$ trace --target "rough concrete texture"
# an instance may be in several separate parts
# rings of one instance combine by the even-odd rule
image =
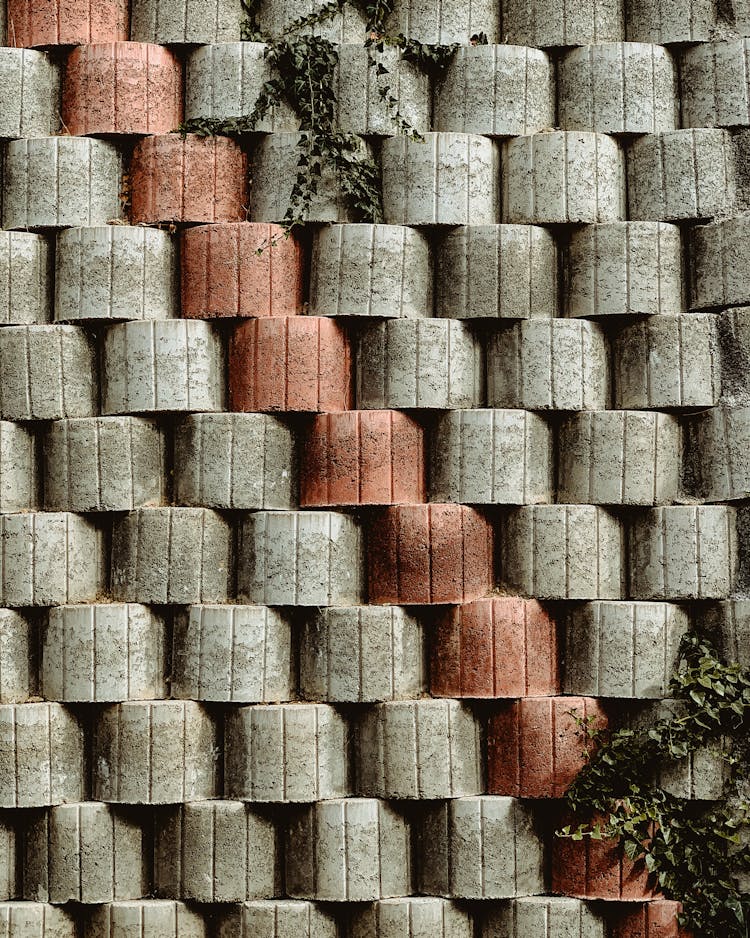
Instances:
[[[515,798],[485,795],[474,797],[465,797],[431,804],[426,808],[418,831],[422,862],[418,872],[419,892],[460,899],[504,899],[544,893],[542,848],[534,829],[533,815],[528,806]]]
[[[181,285],[182,315],[191,318],[289,316],[302,312],[304,254],[300,243],[294,235],[287,235],[280,226],[239,222],[196,226],[186,229],[181,235]]]
[[[14,610],[5,608],[0,610],[0,703],[23,703],[36,691],[35,662],[33,654],[35,648],[36,630],[32,621],[22,614]],[[3,897],[3,863],[0,861],[0,897]],[[0,833],[0,855],[3,855],[2,836]]]
[[[197,801],[171,807],[159,812],[156,821],[154,859],[154,878],[157,896],[203,902],[237,902],[253,899],[269,898],[279,891],[280,860],[277,854],[276,831],[272,821],[241,802],[226,801]]]
[[[311,902],[284,899],[247,901],[239,905],[225,906],[218,920],[218,938],[234,938],[238,935],[261,935],[265,938],[338,938],[339,933],[337,922],[330,912]]]
[[[374,409],[391,408],[445,409],[479,407],[484,401],[484,385],[482,345],[477,335],[464,323],[456,320],[391,320],[369,324],[360,328],[356,356],[356,401],[359,408]]]
[[[175,459],[174,478],[176,497],[179,504],[232,509],[288,509],[296,506],[298,485],[295,441],[290,427],[275,417],[263,414],[216,413],[212,414],[190,414],[182,419],[175,428]]]
[[[41,235],[23,231],[16,232],[4,231],[0,235],[0,325],[27,325],[48,323],[52,318],[52,272],[53,254],[49,240]]]
[[[318,415],[313,418],[302,442],[300,503],[306,507],[406,503],[417,503],[425,500],[425,445],[423,428],[416,420],[398,410],[354,411]]]
[[[11,141],[6,147],[3,177],[3,227],[8,229],[61,228],[73,226],[103,225],[120,217],[121,155],[114,145],[106,141],[80,137],[60,136]]]
[[[559,448],[557,500],[561,503],[616,505],[647,505],[671,503],[678,496],[681,452],[680,423],[673,417],[665,413],[633,411],[587,411],[566,418],[559,430]]]
[[[173,626],[171,697],[205,701],[255,703],[293,699],[296,689],[293,671],[291,626],[289,618],[283,611],[263,606],[223,605],[197,605],[177,612]]]
[[[24,834],[24,871],[23,894],[27,900],[59,904],[69,902],[92,904],[139,898],[149,892],[149,881],[143,829],[137,817],[131,812],[102,803],[90,802],[56,805],[43,814],[34,815]]]
[[[559,124],[566,130],[592,131],[610,134],[648,134],[676,129],[678,108],[675,93],[675,66],[669,51],[661,46],[634,42],[606,42],[587,45],[567,52],[561,60],[559,78]]]
[[[0,121],[0,136],[5,138],[42,137],[57,133],[59,126],[58,100],[60,92],[60,66],[45,53],[26,49],[0,48],[0,94],[3,106]]]
[[[267,0],[258,8],[258,23],[261,31],[278,36],[284,34],[292,23],[299,18],[317,12],[326,5],[326,0]],[[310,27],[310,33],[333,43],[343,44],[361,42],[366,34],[367,21],[363,12],[352,5],[348,4],[332,17]]]
[[[458,43],[465,45],[473,35],[483,31],[490,43],[500,42],[500,6],[488,0],[479,0],[468,5],[459,0],[403,0],[395,6],[394,12],[386,24],[387,29],[396,33],[402,32],[423,43],[442,44]]]
[[[103,347],[102,410],[106,414],[116,414],[181,411],[215,411],[224,409],[224,367],[221,338],[210,324],[198,321],[160,320],[143,322],[129,322],[111,326],[105,333]]]
[[[9,45],[24,47],[89,44],[96,42],[124,40],[128,39],[128,0],[104,0],[93,8],[87,3],[61,3],[57,0],[44,0],[38,3],[31,4],[23,0],[7,0],[7,38]]]
[[[479,726],[468,706],[456,700],[420,700],[416,701],[391,701],[369,708],[357,725],[357,791],[360,795],[390,799],[444,799],[477,794],[483,789],[480,734]]]
[[[686,442],[684,471],[690,482],[688,493],[709,502],[744,500],[750,491],[750,407],[718,406],[686,418],[685,425]]]
[[[607,938],[605,921],[600,912],[580,900],[567,897],[552,897],[541,896],[519,898],[495,906],[481,915],[481,938],[573,938]]]
[[[546,0],[502,0],[501,4],[504,29],[507,41],[523,45],[544,47],[575,46],[606,41],[615,41],[624,38],[623,5],[617,0],[555,0],[551,3]]]
[[[750,365],[750,309],[743,307],[724,310],[715,319],[718,326],[719,345],[721,366],[721,382],[722,400],[729,405],[750,403],[750,380],[748,369]]]
[[[181,902],[168,900],[140,899],[133,901],[119,901],[97,906],[88,914],[86,922],[86,938],[118,938],[134,934],[141,938],[209,938],[204,918],[195,909]]]
[[[368,316],[390,318],[431,317],[433,306],[433,273],[429,240],[424,232],[401,225],[342,224],[323,227],[315,232],[311,264],[310,285],[310,312],[317,316]]]
[[[472,918],[466,909],[448,900],[435,897],[407,897],[409,898],[386,899],[367,905],[355,907],[351,913],[348,925],[350,938],[470,938],[474,935]]]
[[[559,666],[557,627],[547,611],[535,600],[525,600],[518,597],[496,597],[481,599],[440,610],[431,647],[431,694],[438,697],[503,698],[533,697],[558,694],[561,690]]]
[[[231,42],[239,39],[242,8],[240,0],[187,0],[183,3],[172,0],[131,0],[131,40],[138,42],[181,45],[185,44]]]
[[[417,226],[491,224],[500,221],[499,150],[495,142],[477,134],[461,133],[427,133],[422,142],[402,135],[385,138],[381,155],[384,215],[386,223]]]
[[[292,819],[287,829],[285,867],[287,891],[292,898],[311,899],[336,902],[361,902],[407,895],[412,892],[410,830],[409,822],[390,803],[376,799],[346,798],[319,802],[306,807]]]
[[[471,224],[451,229],[439,242],[436,249],[437,284],[436,312],[439,317],[459,319],[516,319],[549,318],[557,315],[558,294],[557,281],[558,261],[555,240],[545,228],[529,225],[477,225]]]
[[[554,124],[554,101],[551,61],[545,52],[525,46],[503,45],[462,45],[452,58],[436,88],[434,122],[435,129],[440,132],[476,133],[494,137],[503,137],[536,133]]]
[[[300,638],[300,694],[307,700],[361,703],[421,697],[425,689],[424,635],[420,621],[406,609],[398,606],[343,606],[319,609],[304,622]]]
[[[699,624],[707,629],[718,649],[729,662],[739,662],[743,667],[747,667],[750,660],[748,653],[750,646],[750,601],[743,599],[713,603],[700,610],[696,617]]]
[[[748,79],[748,55],[750,44],[747,39],[726,42],[712,42],[687,48],[682,55],[680,65],[682,102],[682,119],[684,127],[723,127],[746,126],[750,123],[750,83]]]
[[[743,273],[749,258],[750,232],[750,220],[743,215],[708,225],[697,226],[691,229],[689,245],[690,299],[690,309],[708,309],[718,307],[738,306],[750,304],[750,288]]]
[[[222,515],[208,509],[181,507],[136,509],[116,521],[112,531],[111,587],[112,597],[120,601],[176,604],[226,602],[231,591],[232,579],[232,542],[229,524]]]
[[[612,222],[572,229],[565,256],[564,312],[569,317],[599,317],[637,314],[652,315],[656,314],[677,315],[684,311],[681,234],[678,226],[660,222]]]
[[[182,122],[182,70],[180,60],[169,50],[161,46],[148,43],[123,42],[94,44],[78,47],[71,52],[66,62],[62,99],[62,120],[69,133],[76,135],[105,134],[152,134],[169,133]]]
[[[554,448],[551,428],[541,416],[525,410],[497,410],[483,409],[449,411],[439,417],[432,434],[430,470],[430,500],[437,502],[456,502],[472,504],[527,504],[553,501],[553,465]]]
[[[167,696],[166,639],[166,625],[163,616],[147,606],[136,604],[103,603],[83,605],[66,605],[50,609],[41,634],[41,691],[45,699],[69,702],[104,702],[163,698]]]
[[[679,45],[685,43],[704,42],[710,39],[716,22],[716,7],[712,0],[670,0],[669,4],[658,0],[631,0],[626,9],[626,31],[629,39],[639,42],[669,45]]]
[[[655,899],[644,903],[630,903],[626,906],[621,906],[617,921],[613,923],[610,935],[614,938],[688,938],[689,933],[678,924],[677,916],[682,910],[681,904],[673,900]]]
[[[608,342],[599,324],[580,320],[551,319],[520,322],[501,326],[491,332],[486,343],[487,365],[487,402],[490,407],[538,410],[599,410],[608,407],[610,394]]]
[[[177,253],[174,239],[165,231],[138,226],[102,226],[73,228],[61,231],[57,236],[55,253],[54,316],[57,322],[92,322],[126,320],[176,319],[178,312],[177,271]]]
[[[554,131],[516,137],[503,144],[503,222],[525,224],[553,224],[590,223],[616,221],[625,218],[625,173],[623,153],[617,141],[603,133]]]
[[[690,619],[684,607],[668,603],[595,601],[571,607],[565,618],[564,693],[617,698],[662,698],[670,696],[669,682],[677,667],[680,640],[690,627]]]
[[[249,602],[276,605],[320,606],[357,604],[362,601],[363,583],[362,537],[358,523],[349,515],[328,511],[260,511],[246,516],[239,530],[238,593],[240,598]]]
[[[192,701],[164,701],[133,701],[115,704],[103,708],[96,717],[91,748],[93,759],[92,793],[94,798],[106,802],[132,804],[169,804],[214,798],[217,794],[217,735],[215,722],[201,705]]]
[[[0,822],[0,910],[8,899],[17,894],[18,888],[18,875],[20,871],[17,859],[17,848],[20,838],[17,839],[15,827],[11,822],[4,817]]]
[[[166,446],[164,432],[155,422],[144,418],[112,416],[57,420],[50,424],[44,436],[45,484],[44,502],[47,510],[84,512],[97,511],[129,511],[138,507],[162,505],[166,498]]]
[[[11,938],[31,938],[38,935],[42,938],[77,938],[79,931],[76,919],[73,913],[67,909],[53,906],[43,903],[10,901],[0,903],[0,925]]]
[[[39,455],[35,434],[25,425],[2,420],[0,424],[0,513],[10,513],[33,510],[38,507],[40,488],[37,467]]]

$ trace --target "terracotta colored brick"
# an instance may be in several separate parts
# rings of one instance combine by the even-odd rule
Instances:
[[[72,135],[103,134],[163,134],[172,132],[182,120],[182,70],[180,61],[167,48],[149,43],[113,42],[79,46],[71,52],[65,67],[62,105],[63,123]]]
[[[307,434],[303,448],[301,475],[301,505],[306,506],[323,506],[375,504],[417,503],[425,500],[424,432],[421,426],[409,416],[398,411],[385,410],[381,411],[352,411],[334,414],[323,414],[315,418]]]
[[[681,910],[681,903],[669,900],[654,900],[654,901],[627,908],[620,908],[614,919],[611,931],[611,938],[692,938],[692,933],[679,925],[677,916]]]
[[[402,604],[455,603],[476,598],[490,591],[493,584],[493,539],[491,526],[483,516],[470,507],[452,504],[394,506],[380,511],[373,516],[369,532],[369,602]]]
[[[131,223],[240,221],[244,219],[247,202],[247,182],[246,159],[238,143],[225,137],[201,138],[193,135],[166,134],[144,138],[135,146],[131,166]]]
[[[594,727],[604,729],[608,718],[596,699],[583,697],[533,697],[506,703],[489,719],[488,726],[488,793],[525,798],[561,798],[586,762],[586,753],[594,747],[584,729],[577,724],[576,719],[595,720]]]
[[[184,316],[197,318],[290,316],[299,313],[302,309],[304,254],[296,237],[286,235],[279,225],[246,222],[208,225],[191,228],[183,233],[181,258],[182,286],[182,312]]]
[[[349,409],[352,401],[351,360],[348,338],[342,327],[332,320],[321,317],[291,317],[249,320],[236,326],[231,340],[229,358],[230,401],[232,410],[253,412],[276,411],[339,411]]]
[[[7,0],[7,42],[9,46],[26,47],[57,45],[70,45],[127,40],[129,36],[129,0],[48,0]]]
[[[595,840],[586,836],[580,841],[554,836],[552,846],[552,892],[585,899],[644,901],[656,896],[654,881],[650,878],[642,859],[634,863],[626,857],[620,844],[610,839]],[[558,827],[570,824],[575,828],[581,821],[578,817],[565,816]]]

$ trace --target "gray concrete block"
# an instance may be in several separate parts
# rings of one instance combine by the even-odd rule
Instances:
[[[750,600],[739,599],[712,603],[697,610],[695,615],[696,623],[705,630],[709,638],[715,645],[727,663],[739,663],[746,669],[750,664]]]
[[[0,808],[22,808],[39,807],[87,799],[84,731],[75,715],[58,703],[0,704]]]
[[[360,703],[421,696],[425,689],[424,637],[421,622],[407,610],[398,606],[349,606],[320,609],[304,623],[300,638],[300,690],[303,697],[313,700]]]
[[[232,571],[231,556],[232,538],[229,523],[216,512],[206,509],[177,507],[138,509],[115,521],[112,538],[112,594],[115,599],[126,602],[168,603],[226,602],[230,592]]]
[[[39,506],[39,482],[37,470],[38,460],[38,449],[35,435],[30,428],[17,423],[6,421],[0,421],[0,513],[8,513],[32,510]]]
[[[419,892],[451,898],[482,899],[500,899],[544,893],[543,858],[543,843],[536,833],[531,809],[518,799],[498,796],[479,796],[454,799],[428,806],[419,829],[419,854],[421,861],[418,886]]]
[[[471,711],[465,704],[455,700],[425,700],[414,701],[392,701],[367,708],[357,725],[357,789],[359,795],[392,799],[443,799],[477,794],[483,790],[480,728]]]
[[[386,28],[390,35],[401,33],[422,43],[435,44],[467,44],[472,36],[481,32],[486,34],[490,43],[501,41],[499,5],[488,0],[480,0],[467,5],[460,0],[398,0],[392,15],[386,22]]]
[[[235,938],[239,935],[257,938],[339,938],[338,924],[331,914],[319,906],[309,902],[285,899],[249,901],[230,907],[220,915],[218,926],[218,938]]]
[[[17,896],[19,892],[18,880],[21,872],[17,859],[18,848],[16,831],[13,816],[10,812],[6,812],[0,818],[0,901],[4,902]]]
[[[0,120],[0,138],[45,137],[58,132],[60,121],[60,76],[59,65],[44,52],[21,48],[0,48],[0,93],[3,105]]]
[[[243,11],[240,0],[134,0],[131,12],[131,40],[138,42],[149,42],[159,44],[202,44],[239,41]]]
[[[164,503],[167,494],[166,443],[163,429],[150,419],[122,416],[82,418],[55,421],[47,428],[44,440],[45,474],[45,507],[50,510],[93,511],[128,511],[137,507],[156,506]]]
[[[374,316],[386,318],[412,318],[433,316],[433,274],[429,242],[425,234],[416,229],[398,225],[343,224],[319,228],[314,235],[310,287],[310,313],[317,316]]]
[[[550,47],[586,45],[593,42],[616,41],[624,39],[624,29],[622,5],[618,0],[547,0],[502,0],[502,16],[505,41],[529,46]]]
[[[108,414],[166,411],[214,411],[223,409],[224,395],[222,340],[209,323],[195,320],[165,320],[146,322],[131,322],[114,325],[107,330],[104,341],[102,411]]]
[[[750,41],[745,39],[728,42],[710,42],[687,48],[682,54],[680,63],[682,118],[685,127],[723,127],[746,126],[750,124],[750,80],[748,76],[748,60],[750,56]]]
[[[678,316],[656,316],[624,327],[613,341],[614,406],[625,409],[655,409],[712,407],[717,403],[721,389],[720,360],[715,317],[709,314],[691,314]]]
[[[48,323],[52,317],[53,270],[53,253],[48,239],[41,235],[25,231],[2,231],[0,235],[0,325],[27,325]]]
[[[680,640],[691,626],[687,612],[681,606],[658,602],[622,602],[596,601],[571,607],[565,618],[564,692],[568,694],[620,698],[661,698],[669,696],[669,682],[677,667]]]
[[[474,938],[473,919],[468,911],[448,900],[435,897],[409,897],[381,900],[371,904],[352,906],[348,926],[350,938]]]
[[[361,533],[357,523],[349,515],[328,511],[292,511],[276,512],[260,511],[248,516],[241,524],[238,569],[238,595],[247,602],[275,605],[322,606],[358,604],[363,599],[363,550]]]
[[[279,610],[263,606],[223,605],[199,605],[177,612],[173,628],[171,691],[173,697],[208,701],[261,703],[292,699],[295,695],[296,681],[293,671],[291,626],[289,618]]]
[[[216,727],[212,718],[200,704],[190,701],[165,701],[133,701],[115,704],[103,708],[96,716],[91,747],[94,798],[106,802],[142,804],[168,804],[209,799],[217,795],[217,762],[219,755]]]
[[[674,417],[665,413],[634,411],[588,411],[569,416],[560,427],[558,441],[558,483],[557,500],[561,503],[616,505],[647,505],[671,503],[677,498],[680,483],[681,443],[680,425]]]
[[[699,310],[704,308],[735,306],[750,304],[750,285],[744,273],[750,260],[750,217],[740,216],[711,224],[691,228],[689,244],[690,308]]]
[[[389,803],[373,799],[348,798],[321,802],[309,806],[292,819],[286,834],[286,888],[289,896],[339,902],[358,902],[409,895],[412,891],[410,866],[411,862],[410,829],[408,822]]]
[[[678,109],[675,66],[670,53],[662,46],[644,43],[624,42],[596,42],[571,51],[561,59],[559,75],[559,123],[565,130],[578,130],[612,134],[638,134],[674,130],[677,125]]]
[[[718,327],[721,368],[721,384],[722,402],[730,406],[750,404],[750,308],[741,307],[724,310],[716,319]]]
[[[589,225],[572,230],[565,254],[564,267],[566,276],[564,288],[565,314],[570,317],[600,317],[613,315],[654,314],[678,315],[685,310],[682,276],[681,230],[675,225],[655,222],[614,222],[597,225]]]
[[[116,147],[107,141],[85,137],[61,136],[10,141],[6,148],[3,182],[3,227],[13,229],[56,228],[102,225],[120,217],[121,156]]]
[[[460,320],[424,320],[392,320],[365,325],[360,331],[356,362],[356,391],[357,407],[363,409],[419,408],[437,409],[469,408],[483,405],[483,384],[482,345],[478,337]]]
[[[179,901],[148,899],[133,901],[117,901],[94,907],[85,917],[84,938],[150,938],[207,938],[208,933],[206,924],[201,913]]]
[[[617,141],[608,135],[579,131],[553,131],[514,138],[503,144],[503,222],[526,224],[553,224],[590,223],[615,221],[625,218],[625,166],[623,153]]]
[[[630,565],[629,592],[631,598],[661,600],[720,599],[729,596],[736,583],[738,562],[735,509],[725,506],[697,506],[684,505],[648,509],[632,515],[628,535]]]
[[[62,230],[57,236],[55,258],[55,321],[81,321],[144,320],[173,318],[179,315],[176,242],[167,231],[142,226],[106,225]]]
[[[298,478],[294,437],[290,428],[281,420],[271,415],[250,413],[190,414],[175,427],[175,479],[176,499],[179,504],[234,509],[253,509],[257,508],[290,509],[297,504]]]
[[[491,906],[480,914],[480,938],[574,938],[606,938],[607,932],[604,919],[600,913],[582,900],[568,897],[533,896],[520,898]]]
[[[34,816],[24,831],[23,894],[27,900],[59,904],[70,902],[89,904],[107,903],[116,900],[141,898],[149,893],[148,848],[143,825],[134,814],[96,801],[54,806],[42,814]]]
[[[0,902],[0,927],[8,938],[78,938],[79,932],[76,918],[72,910],[56,907],[43,903],[33,903],[17,901]]]
[[[166,639],[166,626],[162,616],[148,607],[135,604],[104,603],[83,605],[66,605],[49,610],[46,624],[42,630],[40,679],[42,696],[49,700],[72,702],[103,702],[162,698],[167,696],[165,649]]]
[[[11,420],[51,420],[69,417],[86,417],[96,413],[98,402],[95,350],[86,333],[78,326],[48,325],[19,325],[0,329],[0,372],[3,376],[0,392],[0,417]]]
[[[69,603],[95,601],[102,596],[106,586],[103,539],[101,530],[85,517],[65,512],[53,513],[27,512],[0,516],[0,538],[2,545],[0,556],[0,603],[5,606],[48,606]]]
[[[625,7],[627,38],[633,41],[657,43],[665,45],[708,41],[711,37],[716,21],[715,4],[710,0],[638,0],[631,0]]]
[[[454,54],[436,88],[434,100],[434,126],[437,131],[471,133],[499,137],[533,134],[555,124],[552,67],[548,55],[541,50],[518,45],[463,45]]]
[[[471,225],[451,229],[440,241],[437,248],[436,267],[437,272],[436,313],[440,317],[460,319],[515,319],[550,318],[557,315],[557,253],[553,237],[543,228],[530,225]],[[477,270],[481,270],[481,277],[475,275]]]
[[[154,875],[155,891],[158,896],[212,903],[268,898],[281,892],[275,828],[272,819],[257,813],[242,802],[224,801],[201,801],[162,809],[156,812],[154,843]]]
[[[735,182],[729,133],[723,130],[710,129],[686,129],[643,135],[629,144],[626,153],[629,217],[633,220],[669,221],[708,218],[731,209],[735,198]]]
[[[499,150],[495,142],[478,134],[455,133],[427,133],[422,140],[414,140],[404,135],[388,138],[383,142],[382,155],[383,204],[385,220],[388,224],[423,225],[443,225],[494,224],[500,221]]]
[[[620,521],[604,509],[588,505],[537,505],[512,509],[508,514],[501,536],[500,552],[502,581],[522,594],[542,599],[621,599],[624,595],[624,537]]]
[[[719,405],[701,413],[685,417],[685,476],[691,481],[686,486],[690,495],[709,502],[722,502],[746,499],[750,493],[750,408],[745,406],[733,407]]]
[[[36,630],[30,619],[14,610],[8,609],[0,609],[0,703],[22,703],[36,693],[36,663],[35,656]],[[2,863],[0,859],[0,898],[2,898]],[[0,857],[3,856],[1,834],[0,836]]]
[[[289,703],[232,708],[227,714],[225,725],[225,793],[227,797],[256,802],[311,802],[346,797],[350,792],[350,782],[347,722],[334,708],[325,704]]]
[[[268,46],[260,42],[221,42],[213,45],[200,45],[188,55],[185,74],[185,120],[192,120],[200,118],[220,120],[253,114],[263,84],[272,78],[272,71],[266,56]],[[284,101],[270,109],[267,116],[255,124],[255,131],[266,133],[295,131],[299,123],[291,107]]]
[[[609,357],[605,334],[598,324],[580,320],[551,319],[520,322],[499,328],[490,335],[487,342],[487,398],[489,406],[499,408],[518,408],[534,410],[596,410],[606,408],[609,402]]]
[[[322,7],[327,6],[327,0],[264,0],[259,4],[258,17],[258,24],[262,32],[277,36],[283,36],[295,20],[319,11]],[[324,38],[333,43],[341,44],[362,42],[366,35],[366,17],[354,4],[345,4],[344,8],[332,16],[324,18],[323,22],[309,28],[310,34]]]
[[[525,504],[549,502],[554,500],[554,444],[551,427],[537,414],[523,410],[484,409],[454,410],[440,415],[433,431],[430,467],[430,500],[438,502],[456,502],[468,504]]]

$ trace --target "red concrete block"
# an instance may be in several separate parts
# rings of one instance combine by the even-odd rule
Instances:
[[[113,42],[79,46],[71,52],[66,63],[63,86],[62,114],[64,124],[72,135],[105,134],[166,134],[174,130],[182,120],[182,69],[180,61],[166,48],[151,43]]]
[[[292,316],[301,312],[303,301],[304,254],[296,237],[286,234],[279,225],[242,222],[199,226],[183,232],[181,252],[182,296],[182,315],[190,318]]]
[[[237,325],[232,336],[229,355],[229,378],[231,409],[235,411],[262,412],[288,411],[295,412],[319,412],[348,410],[352,401],[351,357],[348,337],[340,325],[328,318],[306,316],[248,320]]]
[[[99,0],[95,4],[89,0],[7,0],[7,42],[9,46],[28,47],[81,44],[127,40],[129,36],[129,0]]]
[[[247,160],[238,144],[227,137],[200,137],[193,135],[166,134],[143,138],[134,148],[131,166],[131,223],[198,222],[240,221],[245,218],[247,203]]]
[[[432,696],[483,698],[514,698],[553,695],[561,693],[561,678],[558,657],[558,626],[537,600],[514,597],[494,597],[481,599],[441,611],[431,646],[431,692]]]
[[[425,499],[424,430],[415,420],[403,413],[391,410],[376,411],[372,410],[320,415],[314,419],[306,435],[301,466],[301,503],[304,507],[378,504],[419,503]]]
[[[586,755],[595,745],[575,719],[593,720],[595,728],[604,729],[609,722],[597,699],[582,697],[531,697],[507,703],[488,721],[488,793],[523,798],[561,798],[586,763]]]
[[[372,603],[417,604],[464,602],[488,593],[493,587],[493,536],[491,526],[482,514],[467,506],[454,504],[429,504],[396,506],[381,510],[373,516],[369,531],[368,555],[369,577],[369,599]]]
[[[552,847],[552,892],[584,899],[598,899],[642,902],[656,896],[655,877],[650,877],[642,860],[634,862],[626,857],[620,843],[611,839],[595,840],[586,836],[580,841],[554,836]],[[578,818],[566,816],[560,826],[571,825],[576,828],[580,822]]]
[[[679,926],[677,917],[681,910],[681,903],[670,900],[655,900],[639,905],[618,909],[618,913],[614,919],[610,934],[612,938],[693,938],[693,933]]]

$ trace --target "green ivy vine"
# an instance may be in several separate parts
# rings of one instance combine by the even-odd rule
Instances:
[[[704,636],[689,632],[682,641],[679,667],[670,684],[672,696],[683,703],[679,716],[659,720],[647,730],[620,729],[612,732],[585,728],[598,745],[565,796],[574,812],[590,819],[577,827],[567,826],[557,833],[575,840],[613,838],[620,842],[628,859],[642,861],[656,880],[664,896],[682,902],[681,922],[699,938],[746,938],[750,933],[750,895],[743,891],[742,877],[750,873],[749,808],[746,799],[750,713],[750,670],[723,662],[713,644]],[[654,773],[662,759],[679,760],[722,738],[730,744],[729,771],[723,799],[714,803],[698,802],[677,798],[653,784]],[[604,821],[590,820],[603,815]]]

